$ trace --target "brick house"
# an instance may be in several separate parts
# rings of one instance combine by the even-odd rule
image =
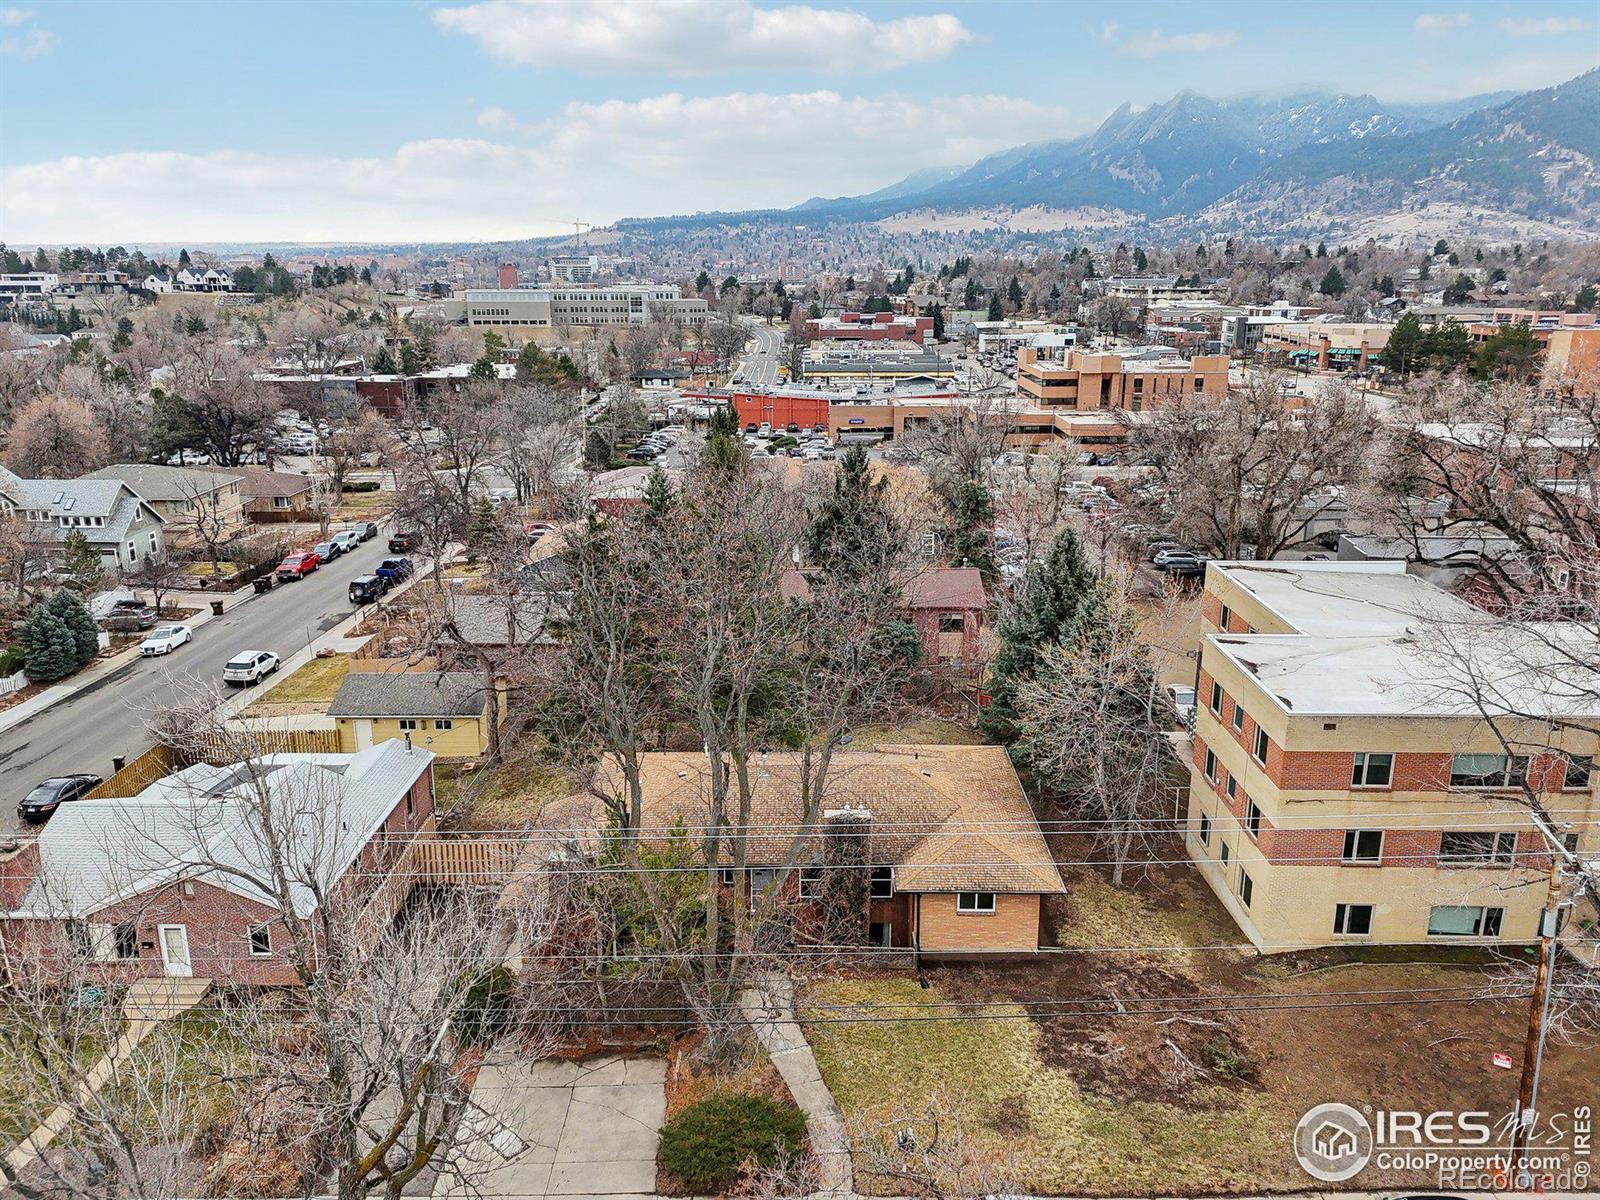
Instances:
[[[798,754],[767,754],[753,768],[754,812],[743,873],[724,867],[719,880],[734,902],[748,903],[768,887],[782,887],[781,899],[793,906],[796,940],[814,937],[820,916],[816,910],[830,870],[867,870],[867,911],[859,914],[859,931],[870,944],[911,949],[932,957],[1032,953],[1040,949],[1043,898],[1066,891],[1005,748],[997,746],[879,745],[870,750],[839,751],[834,756],[815,833],[803,843],[794,869],[785,878],[782,868],[797,823],[803,819]],[[656,832],[682,824],[696,846],[709,809],[709,765],[704,753],[663,752],[642,754],[643,827]],[[552,830],[602,829],[607,822],[592,795],[585,792],[546,809]],[[534,845],[524,862],[554,862],[561,852]],[[842,859],[836,851],[848,842],[854,851]],[[604,780],[599,787],[620,787],[620,780]]]
[[[902,605],[897,617],[915,626],[921,638],[924,663],[977,671],[983,656],[981,637],[987,598],[980,571],[972,567],[927,567],[901,573]],[[804,570],[785,570],[779,582],[784,597],[808,604],[811,595]]]
[[[1600,849],[1594,760],[1600,744],[1600,711],[1588,700],[1575,707],[1541,687],[1516,687],[1530,644],[1524,633],[1406,571],[1404,562],[1212,562],[1204,591],[1186,849],[1251,943],[1270,950],[1356,943],[1526,942],[1536,938],[1551,855],[1522,802],[1522,784],[1530,785],[1581,855]],[[1456,684],[1465,660],[1479,677],[1504,682],[1524,719],[1485,722]],[[1440,629],[1468,638],[1468,661],[1442,652]],[[1595,695],[1593,681],[1573,681],[1572,696]],[[1567,636],[1552,624],[1544,636]]]
[[[304,922],[319,910],[318,894],[334,896],[353,913],[411,843],[434,834],[433,758],[428,751],[390,741],[357,754],[276,754],[228,766],[194,765],[153,783],[136,796],[87,799],[61,806],[38,838],[0,860],[0,960],[9,968],[73,951],[91,960],[95,974],[112,981],[155,976],[192,976],[256,985],[294,985],[297,981],[281,909],[254,882],[267,872],[268,842],[257,814],[264,797],[278,816],[273,829],[295,831],[283,855],[292,876],[296,918]]]

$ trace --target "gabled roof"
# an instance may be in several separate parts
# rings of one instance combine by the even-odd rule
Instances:
[[[40,836],[40,868],[14,916],[50,918],[86,917],[110,904],[182,880],[201,880],[266,905],[274,901],[253,882],[265,876],[268,860],[267,839],[258,814],[264,797],[273,814],[272,831],[287,843],[284,854],[295,877],[316,880],[325,890],[344,875],[399,801],[433,761],[431,752],[391,740],[355,754],[278,754],[231,766],[196,765],[164,778],[133,797],[82,800],[60,807]],[[303,882],[290,885],[293,908],[303,918],[316,909],[315,891]]]
[[[80,479],[123,481],[142,498],[154,502],[187,501],[241,481],[240,475],[233,471],[217,471],[152,464],[121,463],[108,466],[86,474]]]
[[[997,746],[880,745],[869,751],[840,751],[834,757],[821,809],[866,809],[871,815],[870,862],[895,867],[897,890],[911,892],[983,891],[1046,894],[1066,891],[1005,748]],[[656,833],[682,822],[692,839],[709,817],[709,765],[703,752],[642,754],[643,825]],[[755,866],[781,865],[802,812],[798,755],[771,753],[752,765],[754,801],[746,861]],[[554,806],[547,816],[562,829],[603,827],[604,817],[592,796],[582,794]],[[819,836],[802,850],[800,863],[821,861]],[[600,788],[620,786],[603,769]]]
[[[308,476],[294,473],[273,471],[258,467],[242,466],[235,468],[206,467],[200,469],[208,472],[232,476],[240,480],[240,494],[246,501],[277,496],[296,496],[310,490],[314,484]]]
[[[347,674],[327,712],[332,717],[477,717],[483,714],[487,701],[482,676],[472,672],[361,672]]]

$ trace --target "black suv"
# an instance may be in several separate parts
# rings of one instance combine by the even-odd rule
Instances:
[[[416,533],[409,531],[400,531],[389,537],[387,545],[390,552],[395,554],[408,552],[415,547],[416,539]]]
[[[60,804],[79,799],[102,782],[101,777],[90,774],[77,774],[46,779],[29,792],[18,805],[18,814],[26,823],[35,824],[46,821],[56,810]]]

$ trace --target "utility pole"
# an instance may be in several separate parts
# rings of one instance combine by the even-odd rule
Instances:
[[[1519,1188],[1528,1186],[1523,1165],[1528,1153],[1536,1117],[1536,1108],[1555,960],[1558,915],[1562,893],[1562,858],[1552,852],[1547,898],[1540,918],[1539,956],[1530,1007],[1509,1166],[1512,1185]]]

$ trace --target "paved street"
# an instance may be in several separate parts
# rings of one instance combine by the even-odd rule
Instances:
[[[78,693],[0,735],[0,832],[18,828],[15,802],[40,780],[52,775],[84,771],[110,776],[113,755],[133,757],[150,745],[143,726],[170,694],[169,676],[189,675],[219,683],[224,663],[241,649],[265,649],[285,659],[352,613],[346,587],[353,576],[371,571],[386,554],[387,528],[378,537],[300,581],[275,587],[197,628],[193,641],[161,659],[135,659]]]
[[[760,385],[772,385],[777,383],[783,330],[778,327],[770,327],[763,324],[754,324],[750,327],[753,343],[741,364],[734,374],[736,382]]]

